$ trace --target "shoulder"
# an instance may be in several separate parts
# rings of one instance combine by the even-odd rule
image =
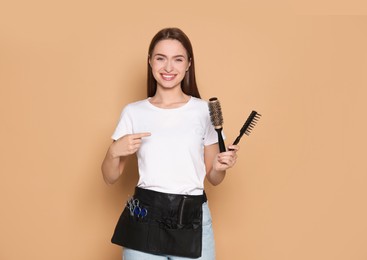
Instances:
[[[132,102],[128,104],[123,107],[120,116],[120,118],[128,116],[132,116],[142,109],[142,108],[146,106],[147,99],[143,100],[141,100]]]
[[[146,107],[148,101],[146,100],[148,99],[143,99],[145,100],[140,100],[132,102],[124,106],[123,111],[133,111],[141,108]]]
[[[125,108],[137,108],[143,106],[145,106],[148,101],[146,100],[148,99],[142,99],[144,100],[140,100],[132,102],[126,105]]]
[[[192,97],[190,109],[190,112],[194,114],[203,120],[207,122],[211,121],[210,120],[209,113],[208,101],[199,98],[193,97]]]
[[[208,114],[209,112],[208,101],[199,98],[193,97],[191,97],[192,101],[191,99],[192,108],[197,111],[199,111],[203,113]]]
[[[191,99],[191,103],[195,106],[202,108],[208,108],[208,102],[205,100],[199,98],[193,97],[191,97],[192,101]]]

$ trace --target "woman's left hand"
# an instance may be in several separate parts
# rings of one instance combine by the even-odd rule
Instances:
[[[228,147],[228,151],[217,154],[217,155],[214,160],[213,165],[214,170],[219,171],[225,171],[230,168],[234,166],[236,162],[237,158],[237,154],[236,154],[240,147],[237,145],[231,145]]]

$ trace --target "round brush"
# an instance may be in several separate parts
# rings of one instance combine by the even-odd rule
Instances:
[[[219,100],[215,97],[213,97],[209,99],[209,103],[208,103],[211,121],[218,135],[218,143],[220,152],[225,152],[226,150],[222,134],[223,126],[222,128],[223,123],[223,119],[222,112]]]

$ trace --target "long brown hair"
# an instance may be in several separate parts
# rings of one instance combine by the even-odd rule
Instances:
[[[166,28],[159,31],[153,38],[150,44],[149,49],[148,55],[147,84],[147,94],[149,98],[155,95],[157,88],[157,83],[153,75],[152,70],[149,63],[149,60],[156,45],[159,41],[167,39],[171,39],[178,40],[183,46],[186,50],[188,56],[188,60],[192,63],[191,64],[184,78],[181,83],[181,88],[184,93],[195,97],[200,98],[199,90],[196,83],[194,58],[192,46],[190,41],[186,34],[181,30],[177,28]]]

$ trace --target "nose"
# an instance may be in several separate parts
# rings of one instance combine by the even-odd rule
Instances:
[[[173,68],[171,61],[168,60],[165,65],[165,68],[164,68],[166,72],[170,72],[174,69]]]

